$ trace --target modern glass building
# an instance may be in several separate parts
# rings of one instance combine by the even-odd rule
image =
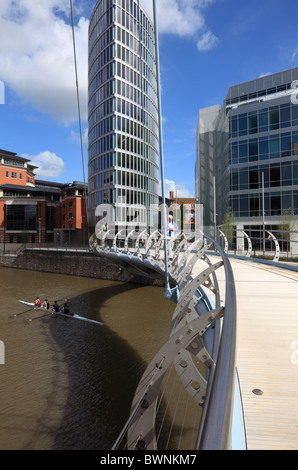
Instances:
[[[152,22],[137,0],[98,0],[92,12],[89,28],[89,91],[88,114],[88,172],[89,216],[91,223],[96,223],[95,211],[97,207],[103,204],[113,205],[114,221],[121,229],[137,216],[139,228],[144,227],[152,220],[151,208],[158,205],[159,170],[158,161],[158,107],[154,31]]]
[[[196,195],[204,206],[205,225],[212,225],[215,221],[214,213],[213,186],[210,175],[215,176],[216,186],[216,205],[217,220],[219,224],[230,206],[236,218],[238,228],[261,225],[265,216],[267,226],[279,225],[285,211],[291,211],[294,215],[298,216],[298,67],[266,76],[230,87],[221,108],[215,106],[200,110],[197,131],[196,190]]]

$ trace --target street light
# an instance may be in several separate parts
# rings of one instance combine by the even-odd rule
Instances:
[[[214,238],[216,241],[217,225],[216,202],[216,178],[217,177],[213,176],[213,197],[214,209],[213,207],[214,213]]]
[[[42,219],[40,218],[38,218],[39,235],[39,245],[41,242],[41,223]]]
[[[262,215],[263,233],[263,254],[265,257],[265,209],[264,205],[265,201],[264,192],[264,172],[262,172]]]

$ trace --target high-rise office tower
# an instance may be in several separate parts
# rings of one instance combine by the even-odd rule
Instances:
[[[298,66],[291,69],[256,79],[230,87],[222,107],[214,106],[200,110],[197,131],[196,192],[196,196],[204,207],[205,225],[215,224],[214,207],[216,207],[217,221],[219,225],[222,221],[225,213],[230,206],[239,229],[262,226],[265,216],[267,229],[276,229],[282,222],[283,214],[289,211],[293,214],[293,220],[297,219],[298,211]],[[214,175],[216,186],[214,191],[212,180]],[[216,205],[212,199],[216,193]]]
[[[88,145],[89,221],[96,223],[95,209],[102,204],[110,204],[113,208],[114,222],[121,228],[125,227],[134,217],[140,229],[153,222],[151,208],[158,205],[158,105],[156,71],[154,31],[154,26],[138,0],[98,0],[92,12],[89,28],[89,60]]]

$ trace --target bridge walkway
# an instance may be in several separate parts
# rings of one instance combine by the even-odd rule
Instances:
[[[283,269],[270,265],[230,258],[236,283],[237,305],[237,350],[236,361],[243,403],[248,450],[291,450],[298,449],[298,272]],[[216,272],[220,285],[224,280],[224,274],[222,268]]]

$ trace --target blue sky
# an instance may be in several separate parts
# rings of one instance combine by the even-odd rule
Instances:
[[[162,94],[163,134],[166,187],[167,192],[171,189],[177,192],[178,196],[194,196],[194,171],[196,147],[195,136],[199,109],[216,104],[221,105],[230,86],[268,74],[298,66],[298,30],[297,26],[298,6],[296,0],[251,0],[245,3],[234,0],[157,0],[159,33]],[[38,166],[37,179],[65,182],[83,179],[82,161],[80,144],[70,19],[70,0],[0,0],[0,79],[5,85],[5,103],[0,105],[0,148],[25,156]],[[87,88],[88,22],[95,0],[74,0],[77,54],[83,131],[85,136],[87,132]],[[140,0],[150,10],[151,0]],[[87,148],[85,144],[84,158],[87,165]]]

